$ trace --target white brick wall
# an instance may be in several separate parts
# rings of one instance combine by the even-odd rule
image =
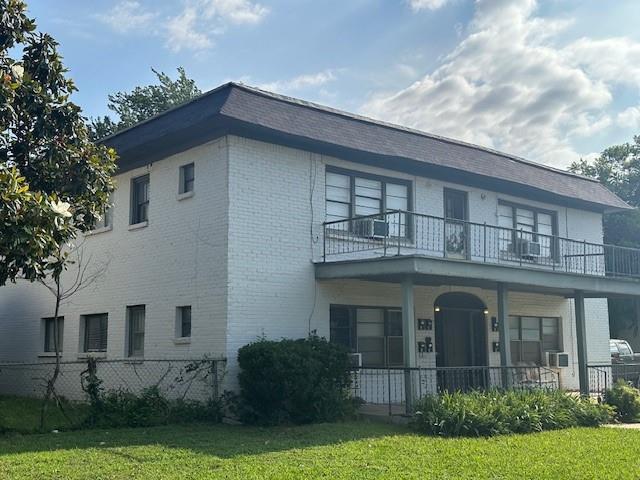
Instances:
[[[125,352],[125,306],[143,304],[147,306],[145,357],[195,357],[205,354],[227,356],[231,364],[227,387],[235,386],[237,349],[258,338],[304,337],[312,330],[328,337],[330,303],[400,306],[399,286],[358,282],[316,282],[313,261],[321,259],[326,164],[412,180],[415,211],[442,216],[444,186],[469,190],[470,219],[475,222],[497,224],[497,198],[514,200],[558,211],[560,234],[595,241],[603,239],[600,215],[525,200],[476,189],[365,166],[298,150],[235,137],[226,137],[118,177],[113,231],[90,236],[85,243],[86,253],[97,261],[108,261],[108,271],[97,284],[73,297],[61,310],[65,317],[64,358],[76,359],[80,342],[79,322],[81,314],[109,313],[108,357],[121,359]],[[36,359],[42,348],[40,318],[51,315],[53,300],[41,286],[21,284],[0,289],[0,361],[26,361]],[[556,297],[511,293],[512,313],[527,315],[556,315],[563,318],[564,348],[571,356],[572,366],[562,372],[565,385],[576,386],[574,322],[572,302]],[[149,226],[132,232],[128,228],[130,178],[149,171],[151,176]],[[590,361],[607,361],[608,323],[605,300],[589,300],[587,308]],[[192,341],[189,345],[174,345],[175,306],[191,304],[193,309]],[[196,166],[195,196],[181,201],[176,200],[179,166],[193,161]],[[449,288],[421,288],[416,289],[416,316],[431,315],[435,298]],[[496,309],[495,292],[469,289],[487,304],[492,316]],[[433,356],[424,354],[419,360],[422,365],[433,365]],[[497,333],[489,332],[488,345],[497,340]],[[499,364],[499,354],[491,354],[491,364]]]
[[[76,360],[80,347],[80,315],[108,312],[108,358],[121,358],[125,357],[125,321],[127,305],[146,304],[145,358],[176,358],[197,357],[206,354],[223,356],[225,352],[226,325],[227,191],[227,141],[223,139],[168,158],[155,164],[118,175],[116,179],[118,187],[113,198],[113,229],[109,231],[88,236],[83,244],[83,258],[90,259],[89,272],[106,265],[106,270],[96,283],[74,295],[60,308],[64,319],[63,355],[65,360]],[[33,361],[44,350],[40,318],[53,315],[54,297],[42,286],[19,282],[0,289],[0,361]],[[130,179],[148,172],[150,176],[149,222],[147,227],[129,231]],[[192,336],[190,345],[174,345],[175,321],[175,307],[181,305],[192,305]],[[177,201],[179,166],[195,161],[196,179],[193,197]],[[76,271],[72,266],[69,273],[63,277],[63,284],[68,283]]]

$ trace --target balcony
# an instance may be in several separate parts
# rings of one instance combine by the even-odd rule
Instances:
[[[640,249],[593,243],[582,240],[540,234],[534,232],[433,216],[419,213],[398,210],[376,215],[358,217],[324,223],[323,263],[378,259],[392,257],[415,256],[451,260],[475,264],[483,264],[568,274],[581,276],[640,280]]]

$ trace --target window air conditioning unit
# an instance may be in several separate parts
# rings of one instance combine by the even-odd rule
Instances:
[[[350,356],[352,367],[362,367],[362,354],[360,353],[351,353]]]
[[[387,222],[381,219],[368,218],[361,220],[356,220],[355,225],[356,234],[362,237],[371,238],[383,238],[388,236],[389,232],[389,226]]]
[[[566,353],[546,352],[546,365],[550,367],[568,367],[569,365],[568,354]]]
[[[519,255],[523,258],[530,259],[538,258],[541,254],[541,247],[540,243],[531,241],[531,240],[524,238],[516,238],[514,242],[509,244],[509,251],[514,254]]]

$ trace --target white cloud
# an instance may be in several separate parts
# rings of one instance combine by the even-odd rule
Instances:
[[[166,43],[167,47],[176,52],[183,50],[181,49],[203,50],[213,46],[213,41],[208,34],[198,31],[197,27],[198,19],[198,13],[195,8],[186,7],[180,15],[170,18],[166,25],[168,35]]]
[[[274,82],[259,84],[259,88],[270,91],[283,93],[299,91],[305,88],[315,87],[319,87],[335,80],[336,78],[336,71],[328,69],[317,73],[300,75],[290,79],[276,81]]]
[[[627,128],[640,128],[640,106],[634,106],[626,109],[618,114],[616,118],[616,122],[620,127]]]
[[[174,51],[189,50],[201,51],[210,48],[215,44],[214,37],[223,33],[229,24],[239,25],[246,24],[256,24],[262,21],[269,12],[268,8],[249,0],[188,0],[182,12],[174,17],[169,18],[166,26],[168,35],[166,45]]]
[[[564,46],[557,45],[557,37],[570,22],[535,16],[536,0],[477,0],[474,19],[469,26],[467,35],[450,54],[444,57],[437,69],[411,85],[398,91],[375,94],[362,108],[364,113],[382,119],[488,146],[558,166],[565,166],[580,156],[571,143],[575,138],[591,136],[609,127],[613,122],[605,110],[610,107],[613,98],[612,86],[620,83],[640,85],[639,44],[623,38],[604,40],[581,39]],[[612,59],[605,53],[612,48],[616,49]],[[629,120],[634,114],[622,115],[622,121]]]
[[[452,0],[409,0],[409,4],[414,11],[418,11],[427,9],[430,10],[436,10],[442,7]]]
[[[136,30],[145,29],[149,27],[157,14],[145,10],[139,2],[134,0],[123,0],[115,5],[112,9],[105,13],[96,15],[97,18],[118,33],[127,33]]]

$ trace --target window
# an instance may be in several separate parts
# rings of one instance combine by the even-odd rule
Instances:
[[[514,204],[508,202],[500,201],[498,207],[498,226],[511,230],[503,230],[500,232],[501,250],[512,250],[517,238],[521,238],[530,241],[540,243],[540,257],[553,257],[553,252],[556,250],[554,241],[552,237],[557,235],[557,216],[555,212]]]
[[[182,306],[176,308],[176,332],[178,338],[186,338],[191,336],[191,306]]]
[[[149,191],[149,175],[147,174],[133,179],[131,183],[131,213],[130,224],[136,224],[148,221]]]
[[[111,198],[109,198],[108,205],[104,209],[101,216],[101,219],[95,222],[94,229],[95,230],[108,228],[112,226],[112,218],[113,214],[112,210],[113,206],[112,205]]]
[[[128,356],[133,357],[142,357],[144,353],[145,315],[145,306],[143,305],[127,307],[128,331]]]
[[[403,342],[402,315],[401,310],[392,308],[339,306],[332,305],[330,311],[330,341],[344,345],[352,351],[360,353],[362,357],[362,365],[367,366],[402,366],[404,362],[403,353]]]
[[[374,215],[388,211],[397,210],[410,211],[410,182],[402,180],[376,176],[333,168],[327,168],[325,181],[326,189],[326,218],[327,222],[345,220],[353,217]],[[389,220],[389,236],[406,236],[407,219],[404,213],[399,220]],[[346,229],[347,224],[336,224],[335,229]]]
[[[107,348],[108,326],[108,315],[106,314],[98,314],[86,315],[82,317],[84,324],[84,333],[83,352],[106,352]]]
[[[530,317],[524,316],[520,317],[514,316],[509,318],[510,326],[511,354],[513,364],[542,364],[544,352],[557,352],[562,351],[560,333],[560,319],[553,317]]]
[[[55,330],[56,325],[53,317],[43,318],[44,330],[44,347],[43,351],[47,353],[54,352],[56,351],[55,344],[56,337]],[[63,352],[63,337],[64,317],[58,317],[57,326],[57,342],[58,352]]]
[[[194,191],[194,184],[195,172],[194,163],[191,163],[180,167],[180,180],[179,193],[182,194]]]

